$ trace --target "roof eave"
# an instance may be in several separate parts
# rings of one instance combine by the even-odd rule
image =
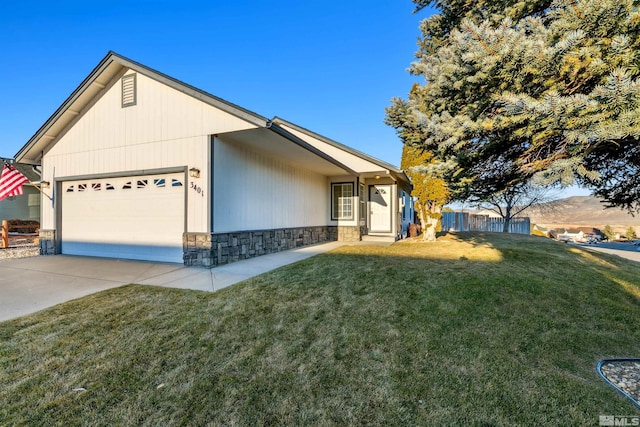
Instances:
[[[268,119],[241,107],[231,103],[146,66],[109,50],[109,52],[83,81],[16,154],[15,158],[17,162],[26,161],[34,164],[34,159],[23,159],[43,137],[49,137],[52,142],[55,138],[47,136],[47,132],[69,109],[78,99],[112,63],[117,62],[123,68],[128,68],[168,85],[173,88],[222,110],[257,126],[266,126]]]
[[[272,121],[268,121],[266,127],[272,131],[307,150],[321,158],[329,162],[342,169],[349,174],[354,175],[358,175],[358,173],[320,150],[298,137],[284,129],[276,123]]]
[[[96,78],[112,61],[113,52],[109,52],[82,82],[62,104],[36,132],[22,148],[18,151],[14,157],[17,162],[21,162],[23,158],[41,138],[45,136],[47,130],[51,128],[51,127],[73,103],[89,86]]]
[[[411,193],[412,189],[412,185],[408,177],[405,172],[400,170],[399,172],[395,171],[390,171],[390,173],[395,179],[395,180],[401,184],[400,186],[401,188],[409,193]]]
[[[322,135],[300,126],[276,116],[271,121],[276,123],[285,125],[322,141],[326,143],[377,165],[384,169],[386,169],[399,175],[404,175],[404,172],[400,169],[393,165],[362,152],[345,145]]]

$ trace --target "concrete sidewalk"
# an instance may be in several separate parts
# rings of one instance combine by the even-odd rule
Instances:
[[[348,244],[343,242],[330,242],[271,254],[248,259],[210,269],[195,267],[189,267],[179,266],[182,268],[171,271],[164,271],[160,268],[157,272],[151,269],[142,277],[138,278],[134,283],[185,289],[208,291],[216,291],[279,267],[294,263],[312,256],[329,251]]]
[[[0,261],[0,321],[6,320],[32,313],[51,306],[107,289],[133,283],[213,292],[260,274],[337,248],[349,244],[344,242],[330,242],[262,256],[210,269],[198,267],[189,267],[179,264],[61,255],[4,260]]]

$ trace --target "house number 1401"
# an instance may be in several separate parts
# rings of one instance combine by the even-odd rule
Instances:
[[[204,192],[201,187],[192,182],[190,182],[190,188],[192,189],[203,197],[204,197]]]

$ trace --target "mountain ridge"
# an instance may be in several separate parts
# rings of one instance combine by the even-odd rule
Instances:
[[[630,227],[634,227],[640,231],[640,217],[637,213],[635,217],[626,211],[616,207],[606,208],[603,201],[595,197],[589,196],[574,196],[556,200],[529,208],[520,215],[530,217],[531,223],[551,228],[558,227],[593,227],[602,229],[605,225],[609,225],[616,231],[623,231]]]

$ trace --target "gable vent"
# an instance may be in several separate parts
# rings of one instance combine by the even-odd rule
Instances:
[[[124,75],[121,80],[122,84],[122,107],[132,106],[136,105],[136,74]]]

